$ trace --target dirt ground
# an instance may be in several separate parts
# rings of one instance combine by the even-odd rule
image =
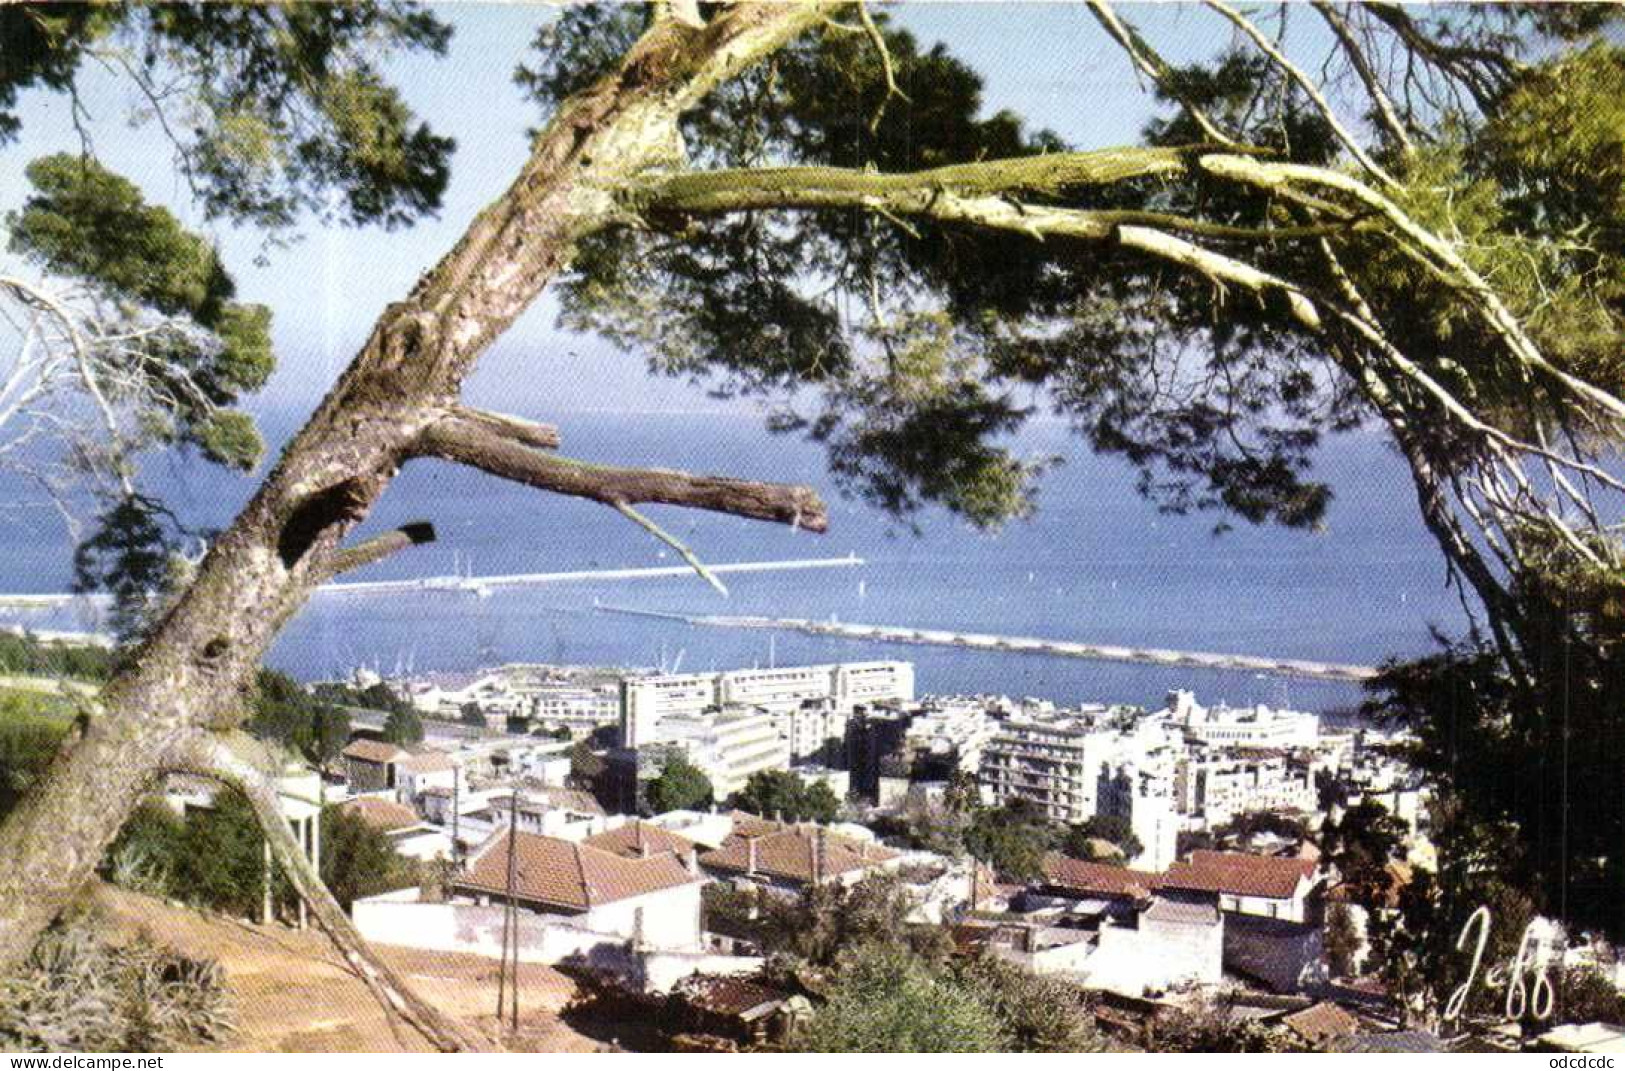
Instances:
[[[303,932],[280,926],[263,927],[173,905],[108,886],[99,887],[93,900],[117,931],[133,935],[142,929],[187,955],[212,958],[223,965],[233,997],[238,1030],[221,1048],[230,1051],[265,1052],[310,1051],[425,1051],[429,1046],[406,1024],[392,1026],[365,986],[346,968],[324,936],[314,928]],[[429,1003],[494,1037],[498,964],[485,958],[380,946],[379,951]],[[520,980],[520,1031],[506,1046],[519,1052],[602,1051],[603,1044],[573,1030],[559,1016],[576,992],[576,982],[547,966],[522,965]]]

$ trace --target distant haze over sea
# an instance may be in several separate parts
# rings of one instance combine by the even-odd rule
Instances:
[[[819,447],[764,433],[759,418],[747,414],[589,412],[559,416],[568,454],[592,460],[812,483],[831,504],[831,532],[824,536],[694,511],[652,507],[648,512],[711,562],[860,555],[863,568],[734,575],[725,600],[696,577],[561,584],[497,592],[487,599],[444,593],[317,597],[287,628],[268,661],[305,679],[336,676],[362,664],[382,671],[456,669],[516,660],[711,670],[768,662],[769,633],[718,630],[596,612],[593,602],[677,613],[749,614],[951,629],[1119,644],[1367,664],[1431,649],[1430,624],[1459,634],[1465,618],[1436,548],[1420,523],[1405,466],[1379,438],[1361,433],[1329,439],[1316,463],[1336,492],[1325,532],[1316,534],[1245,526],[1214,536],[1215,515],[1164,516],[1133,492],[1133,473],[1117,459],[1095,457],[1059,422],[1039,422],[1017,440],[1022,451],[1068,457],[1043,483],[1038,516],[988,536],[936,511],[917,518],[924,534],[916,538],[871,508],[835,495]],[[415,462],[394,482],[366,527],[370,531],[424,518],[438,528],[439,543],[403,553],[352,579],[541,572],[679,564],[674,554],[606,507],[538,493],[442,463]],[[1325,711],[1359,702],[1357,686],[1214,672],[777,634],[770,647],[779,664],[895,657],[914,661],[921,692],[1026,694],[1065,703],[1106,700],[1155,705],[1173,687],[1192,687],[1204,703],[1270,703]],[[66,591],[71,577],[71,547],[59,520],[45,509],[10,512],[0,529],[0,591]],[[258,482],[159,458],[148,474],[189,523],[225,525]],[[85,626],[59,614],[3,619],[49,629]],[[3,487],[3,498],[18,499],[27,489]]]

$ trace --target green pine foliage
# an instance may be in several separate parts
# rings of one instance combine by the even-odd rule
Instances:
[[[181,816],[160,802],[147,802],[133,815],[103,861],[105,877],[133,890],[240,917],[257,917],[262,905],[265,878],[263,837],[249,805],[237,794],[222,791],[210,807],[190,810]],[[320,872],[331,893],[347,909],[355,899],[410,887],[423,879],[417,863],[396,853],[390,839],[352,812],[332,804],[322,811]],[[272,873],[273,906],[283,913],[295,904],[295,892],[278,869]]]
[[[832,974],[833,982],[810,1023],[793,1041],[794,1049],[805,1052],[1097,1052],[1106,1048],[1080,990],[1063,980],[1038,977],[1012,965],[984,957],[953,964],[926,959],[892,943],[861,944],[844,953]]]
[[[320,870],[323,880],[338,902],[347,910],[356,899],[399,890],[419,884],[424,878],[417,863],[397,853],[388,838],[369,825],[358,815],[337,806],[328,806],[322,813]]]
[[[181,85],[187,97],[165,101],[177,113],[160,126],[149,111],[135,116],[154,126],[154,137],[169,138],[178,166],[207,214],[285,233],[307,212],[331,216],[336,223],[402,225],[438,210],[448,179],[453,140],[436,134],[413,114],[380,71],[385,58],[415,53],[444,55],[452,31],[423,5],[395,0],[368,0],[350,4],[8,5],[0,20],[7,55],[0,64],[0,138],[16,138],[22,122],[11,108],[23,88],[66,92],[82,72],[90,48],[125,71],[137,91]]]
[[[804,1052],[1007,1052],[1011,1035],[994,1007],[921,960],[902,951],[882,946],[857,949],[844,963],[825,1004],[819,1008],[808,1027],[794,1040],[794,1048]]]
[[[404,746],[416,744],[423,740],[425,732],[421,716],[416,709],[408,705],[403,705],[389,712],[384,723],[383,730],[384,739],[391,743]]]
[[[0,675],[40,676],[54,678],[69,678],[81,681],[104,681],[112,670],[115,658],[112,652],[103,647],[85,644],[47,642],[26,633],[0,632]]]
[[[69,701],[37,693],[0,689],[0,821],[13,809],[20,798],[40,780],[72,726],[76,710]]]
[[[809,821],[826,824],[836,820],[841,802],[826,783],[820,782],[809,784],[793,772],[786,770],[766,770],[753,774],[741,790],[732,798],[732,805],[739,809],[768,819],[795,822]]]
[[[1033,880],[1041,874],[1044,856],[1055,847],[1061,831],[1026,800],[1016,799],[996,807],[982,808],[976,812],[964,837],[965,846],[971,855],[992,867],[996,872],[1010,880],[1023,882]]]
[[[705,808],[713,802],[714,794],[712,784],[703,772],[679,755],[667,762],[657,777],[647,786],[647,802],[651,813],[658,814],[676,810],[695,810]]]
[[[264,740],[275,743],[320,768],[326,768],[336,761],[350,736],[350,716],[338,706],[320,699],[292,678],[276,671],[261,669],[257,677],[255,693],[252,699],[252,714],[245,727],[250,732]]]

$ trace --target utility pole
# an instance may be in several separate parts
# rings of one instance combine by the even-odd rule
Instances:
[[[462,851],[460,840],[460,794],[461,766],[454,763],[454,777],[452,811],[452,862],[454,867],[461,863]]]
[[[497,1013],[499,1027],[506,1011],[509,1017],[509,1032],[517,1033],[518,1028],[519,922],[516,897],[517,871],[517,783],[510,780],[509,833],[507,848],[506,901],[504,913]],[[512,966],[510,979],[510,948]]]

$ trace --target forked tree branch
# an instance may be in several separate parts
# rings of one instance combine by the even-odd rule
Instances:
[[[604,466],[544,453],[523,440],[507,434],[488,419],[470,419],[464,412],[454,410],[424,429],[413,456],[441,458],[546,491],[587,499],[618,508],[643,503],[678,505],[749,518],[783,523],[817,532],[825,532],[828,522],[825,506],[811,487],[696,475],[674,470]]]
[[[533,448],[544,449],[556,449],[560,444],[560,435],[556,426],[534,422],[509,414],[499,413],[460,405],[453,408],[453,415],[471,425],[487,429],[492,433]]]
[[[1358,140],[1342,123],[1328,100],[1311,79],[1285,55],[1277,45],[1250,20],[1222,0],[1206,0],[1207,6],[1217,12],[1239,29],[1278,67],[1299,86],[1330,126],[1338,139],[1365,170],[1386,186],[1397,187],[1397,183],[1365,150]]]
[[[1128,55],[1136,68],[1148,76],[1182,107],[1208,138],[1219,144],[1235,149],[1240,147],[1240,143],[1226,135],[1205,113],[1202,109],[1181,92],[1169,64],[1130,27],[1118,19],[1110,4],[1102,0],[1088,0],[1088,8],[1106,31]]]
[[[895,96],[907,103],[913,103],[901,89],[896,80],[894,64],[888,45],[882,32],[869,11],[866,1],[858,0],[857,9],[862,29],[869,37],[879,56],[886,88],[886,93],[869,122],[869,131],[874,134],[878,129],[890,99]]]
[[[1230,241],[1257,241],[1280,237],[1272,230],[1234,227],[1162,213],[1071,208],[1017,202],[1011,198],[1022,192],[1057,193],[1065,189],[1183,172],[1185,151],[1176,149],[1115,149],[991,161],[905,174],[885,174],[826,167],[700,171],[640,180],[624,190],[623,199],[637,219],[664,213],[679,216],[716,215],[753,209],[812,209],[845,207],[865,209],[887,217],[916,217],[963,225],[1020,232],[1040,241],[1052,237],[1111,243],[1199,272],[1220,286],[1235,286],[1261,295],[1274,292],[1284,295],[1293,318],[1314,331],[1321,325],[1313,303],[1292,283],[1169,232],[1178,231]],[[1329,233],[1332,228],[1291,228],[1294,236]],[[1356,218],[1342,227],[1364,226]]]

